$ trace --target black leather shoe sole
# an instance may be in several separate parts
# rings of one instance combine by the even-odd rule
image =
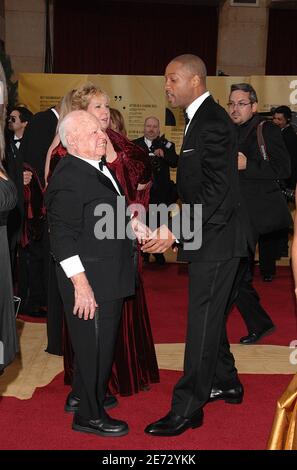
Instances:
[[[74,423],[72,425],[72,429],[79,432],[95,434],[104,437],[120,437],[125,435],[129,433],[129,428],[124,429],[120,431],[111,431],[113,432],[101,431],[101,430],[89,427],[82,426],[78,424]]]
[[[243,396],[234,398],[218,397],[214,397],[209,399],[208,402],[212,402],[220,400],[222,400],[226,403],[231,404],[241,404],[243,400]]]

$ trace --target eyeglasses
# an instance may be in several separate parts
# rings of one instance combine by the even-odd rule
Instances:
[[[227,105],[229,108],[233,108],[238,107],[239,109],[243,109],[246,106],[250,104],[252,104],[251,100],[250,102],[247,103],[243,102],[233,103],[235,102],[228,102]]]
[[[14,123],[15,123],[17,118],[14,116],[9,116],[8,121],[10,121]]]

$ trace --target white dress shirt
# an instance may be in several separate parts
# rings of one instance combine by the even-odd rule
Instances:
[[[208,91],[207,91],[193,101],[185,110],[189,119],[189,121],[185,129],[185,135],[187,131],[192,119],[194,116],[199,107],[200,107],[207,97],[210,96],[210,92]]]
[[[84,267],[80,259],[79,255],[75,255],[60,262],[60,264],[68,278],[85,271]],[[108,178],[110,179],[118,194],[121,195],[121,193],[117,184],[111,173],[106,165],[103,165],[102,171],[99,166],[99,161],[87,159],[81,157],[75,156],[76,158],[80,158],[88,163],[93,166],[102,173]]]

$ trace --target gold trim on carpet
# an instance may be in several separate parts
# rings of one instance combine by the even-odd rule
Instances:
[[[63,369],[63,361],[61,357],[49,354],[44,351],[47,344],[46,324],[24,322],[19,320],[17,321],[20,338],[21,355],[8,367],[0,378],[0,395],[14,397],[21,399],[30,399],[36,388],[48,385]],[[231,349],[236,359],[236,363],[239,373],[254,374],[294,374],[297,367],[290,364],[289,359],[292,349],[284,346],[260,345],[253,345],[245,346],[233,344]],[[183,370],[184,343],[171,343],[169,344],[156,344],[156,350],[159,368],[170,370]]]
[[[235,357],[236,361],[236,366],[239,373],[252,374],[295,374],[297,369],[295,365],[290,364],[290,355],[293,349],[285,346],[263,345],[251,345],[245,346],[237,344],[231,344],[231,350]],[[159,369],[179,370],[183,370],[184,343],[174,343],[170,344],[155,344],[158,361]]]
[[[0,395],[14,397],[21,399],[30,399],[37,387],[42,387],[48,385],[54,378],[59,373],[63,370],[63,361],[62,357],[51,355],[44,351],[47,345],[47,339],[46,324],[42,323],[34,323],[24,322],[21,320],[17,320],[17,325],[19,333],[21,354],[19,354],[17,358],[10,366],[6,368],[4,373],[0,378]]]

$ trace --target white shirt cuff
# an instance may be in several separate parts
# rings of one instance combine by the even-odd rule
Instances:
[[[60,264],[65,273],[68,278],[70,278],[75,275],[85,271],[85,270],[78,255],[75,255],[60,262]]]

